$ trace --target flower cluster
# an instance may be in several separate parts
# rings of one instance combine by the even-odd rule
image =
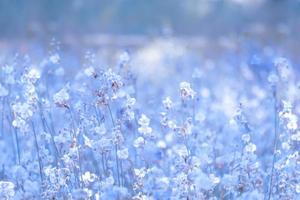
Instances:
[[[94,199],[141,200],[164,199],[176,200],[185,199],[300,199],[300,131],[299,126],[300,100],[298,71],[292,67],[292,62],[276,55],[261,55],[260,63],[244,60],[245,56],[238,57],[233,61],[226,56],[220,56],[219,61],[203,60],[188,51],[179,58],[172,54],[173,46],[165,45],[149,46],[151,53],[163,46],[157,63],[177,72],[156,83],[152,77],[147,77],[147,70],[136,70],[137,66],[144,66],[140,57],[145,54],[123,52],[116,63],[108,68],[103,67],[104,59],[98,51],[100,58],[91,53],[86,55],[86,59],[79,67],[69,68],[61,65],[72,61],[64,58],[57,49],[41,61],[20,56],[14,59],[0,59],[0,149],[2,153],[0,157],[0,199]],[[182,65],[184,69],[177,68]]]

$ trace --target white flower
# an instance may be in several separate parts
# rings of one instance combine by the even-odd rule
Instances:
[[[184,100],[189,99],[193,99],[196,93],[192,88],[191,89],[190,83],[186,82],[181,82],[180,85],[180,90],[181,98]]]
[[[142,114],[141,117],[138,122],[140,126],[149,126],[150,122],[150,120],[146,115]]]
[[[60,58],[59,54],[55,53],[56,54],[51,55],[49,59],[51,63],[52,62],[53,64],[57,64],[60,60]]]
[[[143,137],[139,137],[135,140],[134,141],[133,146],[137,148],[140,148],[144,146],[145,145],[145,141]]]
[[[143,135],[147,136],[151,135],[152,131],[152,128],[150,127],[145,127],[143,126],[138,128],[138,132],[143,134]]]
[[[282,144],[282,148],[286,150],[289,150],[290,149],[290,145],[286,142],[283,142]]]
[[[94,68],[93,67],[89,67],[84,70],[84,74],[89,77],[91,77],[95,75],[96,73]]]
[[[25,120],[33,116],[33,112],[32,108],[29,104],[25,103],[17,103],[12,106],[13,113],[14,112],[17,116],[21,117],[21,119]]]
[[[138,129],[138,132],[144,135],[145,136],[151,137],[152,129],[150,126],[149,128],[150,120],[146,115],[142,114],[142,115],[138,122],[140,126]]]
[[[292,135],[291,136],[291,140],[296,141],[300,141],[300,133],[298,130],[297,133]]]
[[[165,149],[167,146],[168,145],[164,142],[166,141],[160,140],[159,140],[156,144],[157,147],[161,149]]]
[[[82,175],[83,182],[84,181],[86,183],[91,183],[95,181],[97,176],[96,175],[91,173],[88,171],[86,172]]]
[[[139,169],[135,168],[134,171],[134,173],[136,177],[141,179],[145,177],[147,173],[146,167],[145,169],[144,167]]]
[[[256,145],[252,143],[250,143],[245,146],[245,151],[249,153],[254,153],[256,150]]]
[[[10,199],[14,197],[15,193],[14,189],[15,187],[14,183],[6,181],[0,181],[0,197],[6,199]]]
[[[169,109],[173,106],[173,102],[171,101],[170,97],[166,97],[163,101],[163,106],[164,104],[165,109]]]
[[[300,191],[300,184],[299,183],[295,185],[295,189],[296,193],[298,193],[299,195]]]
[[[178,156],[183,157],[187,157],[189,153],[188,154],[188,150],[186,146],[184,145],[175,145],[173,148],[173,150]]]
[[[126,107],[131,108],[135,105],[136,101],[136,99],[131,97],[128,95],[126,97],[126,105],[125,103]]]
[[[278,74],[281,78],[283,80],[288,80],[289,76],[291,75],[292,71],[289,61],[286,58],[280,57],[276,59],[275,58],[274,64],[277,69],[278,73]]]
[[[217,184],[220,183],[220,178],[214,175],[215,174],[210,174],[209,176],[210,180],[213,184]]]
[[[287,124],[287,128],[290,130],[296,130],[298,128],[297,121],[297,116],[296,115],[292,115],[292,118],[290,118]]]
[[[70,98],[70,96],[69,95],[66,87],[64,87],[64,88],[60,90],[60,91],[55,94],[54,93],[53,99],[54,103],[58,105],[59,106],[67,106],[67,103]]]
[[[117,151],[117,155],[119,159],[124,160],[128,159],[129,155],[128,149],[127,148],[123,148],[125,149],[119,150]]]
[[[31,68],[28,73],[27,76],[28,79],[33,83],[34,83],[39,79],[40,79],[41,76],[39,71],[35,68]]]
[[[243,134],[242,137],[243,142],[247,143],[250,142],[250,135],[248,134]]]
[[[93,144],[93,141],[89,139],[86,135],[83,135],[84,141],[85,146],[92,148]]]

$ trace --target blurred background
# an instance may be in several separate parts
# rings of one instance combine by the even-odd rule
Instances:
[[[8,40],[25,39],[44,40],[49,38],[56,37],[69,43],[76,42],[90,43],[95,45],[109,42],[110,36],[120,40],[118,44],[126,43],[134,45],[142,43],[145,37],[155,37],[165,35],[170,35],[178,37],[182,37],[199,41],[201,37],[210,38],[217,38],[226,36],[235,37],[257,38],[261,40],[272,42],[274,41],[281,42],[289,37],[298,38],[299,28],[300,0],[186,0],[188,1],[177,0],[81,0],[0,0],[0,40]]]

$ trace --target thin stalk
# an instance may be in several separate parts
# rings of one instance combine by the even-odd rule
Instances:
[[[40,113],[40,118],[42,122],[43,129],[46,133],[46,129],[48,129],[49,132],[51,137],[51,142],[53,146],[55,153],[55,163],[57,167],[58,165],[58,161],[59,153],[55,143],[53,134],[50,128],[51,127],[49,127],[43,112],[42,106],[39,103]]]
[[[107,173],[106,172],[105,163],[104,159],[104,155],[103,154],[105,153],[102,153],[101,156],[101,160],[103,171],[104,177],[105,177]]]
[[[5,104],[4,106],[5,102],[5,97],[3,97],[2,101],[2,105],[1,120],[1,129],[0,138],[2,138],[4,134],[4,112],[5,106],[4,108]]]
[[[21,156],[20,155],[20,147],[18,135],[17,130],[14,128],[13,128],[15,136],[16,141],[16,145],[18,158],[18,164],[20,165]]]
[[[121,174],[122,176],[123,172],[122,159],[120,162],[120,168]],[[125,177],[121,176],[121,185],[124,186],[124,178]]]
[[[116,143],[115,146],[115,157],[116,161],[117,175],[118,184],[120,187],[120,179],[119,164],[119,160],[117,154],[118,149],[118,145]],[[115,123],[113,117],[111,109],[108,103],[107,105],[109,112],[110,116],[113,126],[114,127],[115,127]]]
[[[43,182],[43,177],[42,168],[42,164],[39,151],[40,151],[39,148],[37,140],[36,132],[35,127],[33,121],[32,123],[32,129],[34,134],[35,144],[37,152],[39,166],[39,170],[40,174],[41,182]]]
[[[15,140],[17,151],[17,161],[20,166],[21,155],[20,157],[21,154],[20,153],[20,147],[18,135],[17,130],[16,128],[12,126],[13,116],[12,118],[12,114],[10,111],[10,116],[7,116],[7,119],[10,125],[11,129],[13,129],[14,134],[15,138]]]
[[[82,181],[83,179],[82,174],[83,176],[82,165],[82,161],[78,145],[77,144],[78,140],[77,142],[76,128],[75,123],[76,123],[75,116],[72,111],[71,108],[66,109],[68,110],[71,118],[71,122],[74,134],[73,135],[74,138],[76,138],[76,150],[78,161],[79,171],[79,175],[81,179]],[[81,188],[82,186],[81,181],[79,179],[79,184]]]
[[[119,164],[119,160],[117,155],[118,147],[116,143],[115,148],[115,156],[116,160],[117,174],[118,186],[120,186],[120,179]]]
[[[278,140],[278,125],[277,102],[277,95],[276,88],[275,85],[273,89],[274,107],[274,135],[275,135],[273,147],[273,158],[272,163],[271,174],[269,186],[268,200],[272,199],[271,198],[273,186],[273,184],[274,168],[276,159],[276,155]]]

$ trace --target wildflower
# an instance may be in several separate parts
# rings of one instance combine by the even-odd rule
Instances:
[[[142,114],[142,115],[138,122],[140,126],[138,129],[138,132],[144,135],[144,136],[151,137],[152,135],[152,129],[150,126],[149,128],[150,120],[146,115]]]
[[[49,57],[49,61],[54,64],[58,64],[60,60],[60,58],[59,54],[56,53],[54,54]]]
[[[92,148],[93,146],[93,141],[89,139],[86,135],[83,135],[84,141],[84,143],[87,147]]]
[[[123,86],[125,84],[123,84],[121,76],[118,75],[113,72],[112,69],[109,69],[109,70],[105,72],[104,76],[105,76],[107,80],[109,85],[114,92],[115,92]]]
[[[119,150],[117,151],[117,155],[119,159],[124,160],[128,159],[129,155],[128,149],[127,148],[123,148],[125,149]]]
[[[15,187],[14,183],[6,181],[0,181],[0,196],[2,200],[2,198],[5,199],[12,199],[14,197],[15,193],[14,189]]]
[[[95,77],[96,75],[95,69],[93,67],[89,67],[84,70],[84,74],[89,77]]]
[[[41,76],[39,71],[35,68],[31,68],[28,73],[27,76],[27,77],[30,81],[30,82],[34,83],[39,79],[40,79]]]
[[[192,123],[192,119],[190,118],[188,118],[180,128],[180,132],[181,136],[186,137],[192,134],[192,127],[193,127]]]
[[[248,134],[243,134],[242,137],[243,142],[248,143],[250,142],[250,135]]]
[[[126,97],[126,101],[125,105],[127,108],[131,108],[135,105],[136,101],[136,99],[131,97],[128,95]]]
[[[296,133],[291,135],[291,140],[296,141],[300,141],[300,133],[298,130]]]
[[[138,130],[139,132],[146,136],[150,136],[150,135],[152,132],[152,128],[147,126],[141,126],[143,127],[139,127]]]
[[[282,148],[285,150],[289,150],[290,149],[290,145],[286,142],[283,142],[282,144]]]
[[[179,156],[184,158],[188,156],[189,152],[188,154],[188,150],[186,146],[184,145],[176,145],[175,147],[174,145],[173,151]]]
[[[147,195],[140,193],[136,194],[136,195],[132,197],[132,200],[150,200],[153,198],[149,198]]]
[[[277,69],[278,74],[282,80],[288,80],[288,79],[292,72],[291,69],[291,67],[289,62],[286,58],[280,57],[276,59],[275,58],[274,64]]]
[[[252,143],[250,143],[245,146],[245,151],[248,153],[254,153],[256,150],[256,145]]]
[[[141,148],[145,145],[145,141],[143,137],[138,137],[138,138],[134,140],[133,146],[136,148]]]
[[[134,171],[135,176],[140,179],[142,179],[146,176],[147,172],[146,168],[141,168],[139,169],[135,168]]]
[[[166,141],[160,140],[159,140],[156,144],[157,147],[161,149],[165,149],[167,146],[168,145],[164,142]]]
[[[118,128],[115,128],[113,131],[112,136],[112,140],[114,144],[118,144],[119,145],[123,143],[124,142],[124,138],[121,132]]]
[[[298,182],[295,186],[295,190],[297,194],[298,193],[299,195],[300,191],[300,184]]]
[[[138,122],[140,126],[144,126],[143,127],[149,126],[150,122],[150,120],[146,115],[142,114],[141,117]]]
[[[181,82],[180,85],[180,91],[181,97],[183,100],[192,99],[193,99],[196,93],[192,88],[191,89],[190,83],[186,82]]]
[[[163,104],[165,108],[165,109],[169,110],[173,105],[173,103],[170,98],[171,97],[167,97],[163,100]]]
[[[66,87],[65,87],[62,89],[53,96],[53,100],[56,105],[60,107],[68,107],[68,102],[70,98],[70,96],[68,92]]]
[[[95,181],[97,176],[95,174],[91,173],[88,171],[86,172],[82,175],[83,182],[84,181],[87,185],[87,183],[91,183]]]

